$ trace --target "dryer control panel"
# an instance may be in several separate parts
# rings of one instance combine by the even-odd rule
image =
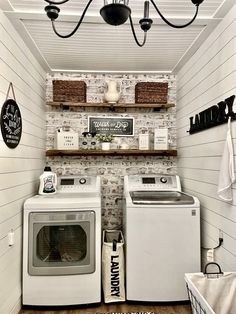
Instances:
[[[98,176],[59,176],[58,179],[57,189],[58,193],[67,193],[94,192],[100,192],[100,177]]]
[[[133,191],[181,191],[181,187],[179,177],[175,175],[163,175],[159,174],[161,175],[135,175],[125,176],[124,181],[124,189],[126,192]]]

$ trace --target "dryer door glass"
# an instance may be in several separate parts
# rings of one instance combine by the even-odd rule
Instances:
[[[29,274],[34,275],[59,275],[70,274],[91,273],[95,271],[95,213],[92,211],[87,211],[85,212],[69,212],[63,213],[59,212],[47,213],[31,213],[29,219],[30,224],[29,235]]]
[[[42,261],[48,263],[56,262],[63,263],[70,263],[74,264],[81,261],[82,264],[86,264],[87,244],[87,238],[85,230],[87,223],[83,223],[83,226],[75,224],[65,225],[66,224],[61,224],[49,226],[43,226],[39,231],[36,236],[36,255],[35,264],[37,261]]]

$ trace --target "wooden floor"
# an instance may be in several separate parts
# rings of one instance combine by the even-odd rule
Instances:
[[[33,308],[35,309],[22,309],[19,314],[79,314],[132,314],[137,313],[144,314],[145,311],[148,314],[191,314],[191,309],[189,305],[175,305],[167,304],[169,305],[163,304],[141,304],[113,303],[111,304],[101,304],[100,306],[94,307],[95,306],[73,308],[63,309],[58,308],[53,310],[51,309],[46,310],[41,308],[39,309]]]

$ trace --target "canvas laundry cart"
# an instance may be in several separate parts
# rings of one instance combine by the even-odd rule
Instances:
[[[204,273],[195,273],[185,274],[185,279],[187,287],[189,297],[191,304],[193,314],[236,314],[236,272],[222,272],[220,266],[216,263],[210,262],[205,267]],[[208,272],[210,267],[217,267],[217,271]]]

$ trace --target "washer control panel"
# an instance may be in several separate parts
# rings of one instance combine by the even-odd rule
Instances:
[[[181,191],[180,180],[179,182],[179,177],[175,175],[129,175],[131,176],[126,176],[124,182],[126,192],[127,191],[145,191],[162,190]]]
[[[59,193],[69,193],[88,192],[98,192],[99,186],[99,177],[97,176],[59,176],[58,178],[58,182],[57,189]]]

